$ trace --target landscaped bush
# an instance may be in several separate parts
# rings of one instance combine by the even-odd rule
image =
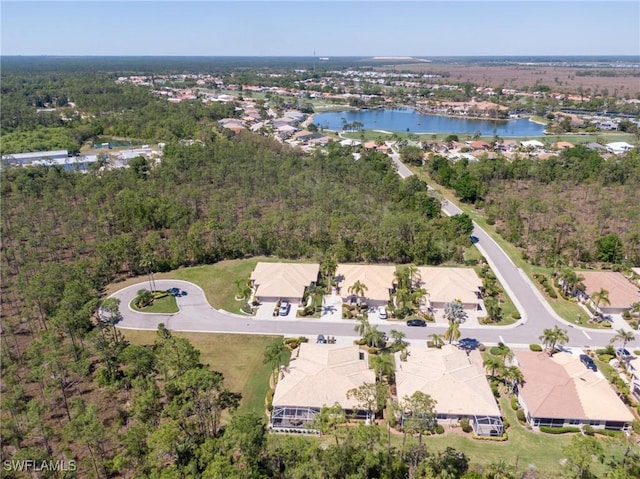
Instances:
[[[459,420],[459,424],[462,430],[466,433],[468,433],[472,431],[472,427],[471,427],[469,418],[467,417],[463,417]]]
[[[474,433],[472,434],[472,438],[475,439],[480,440],[491,441],[502,442],[508,440],[508,436],[506,432],[501,436],[500,437],[490,436],[479,436]]]
[[[573,433],[580,432],[580,429],[575,427],[556,427],[540,426],[540,431],[545,433],[552,434],[556,434]]]
[[[519,421],[523,423],[526,423],[526,417],[523,409],[521,408],[520,408],[516,410],[516,416]]]
[[[605,354],[601,354],[603,355],[598,355],[598,358],[599,360],[608,364],[614,357],[613,355]]]
[[[437,424],[435,428],[435,432],[438,434],[443,434],[445,431],[443,426],[439,424]]]
[[[542,346],[538,344],[530,344],[529,347],[530,350],[534,352],[541,352],[542,350]]]
[[[253,309],[251,305],[247,303],[243,304],[241,308],[240,308],[242,312],[252,315],[253,313]]]
[[[512,397],[510,402],[511,404],[511,408],[515,411],[517,411],[519,406],[518,401],[516,397]]]
[[[503,423],[503,427],[505,431],[510,427],[510,423],[506,420],[504,420]]]
[[[590,436],[594,436],[594,431],[593,427],[589,425],[585,425],[582,430],[584,434]]]
[[[513,319],[517,320],[521,319],[521,316],[519,312],[516,311],[512,313],[511,316]]]
[[[595,430],[596,434],[602,435],[610,437],[624,437],[624,433],[623,431],[615,430],[597,429],[599,430]]]
[[[499,388],[499,382],[497,381],[492,381],[491,384],[491,389],[494,396],[494,397],[498,399],[500,397]]]
[[[370,347],[369,349],[368,347],[368,353],[372,355],[377,355],[379,351],[378,349],[374,347]]]

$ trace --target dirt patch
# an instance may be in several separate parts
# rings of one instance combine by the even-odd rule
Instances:
[[[437,79],[437,83],[459,83],[466,82],[491,87],[500,87],[518,89],[525,87],[532,87],[537,84],[548,85],[553,91],[562,92],[577,92],[581,87],[583,91],[600,92],[606,89],[611,94],[616,92],[620,96],[628,95],[634,98],[640,91],[640,71],[636,69],[628,69],[597,68],[598,73],[611,76],[580,76],[576,73],[586,70],[584,68],[576,67],[537,65],[515,65],[511,66],[501,65],[467,65],[455,64],[421,63],[380,67],[379,70],[394,70],[447,75],[446,78]]]

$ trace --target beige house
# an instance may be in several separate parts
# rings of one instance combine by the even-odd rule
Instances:
[[[603,313],[620,313],[626,309],[628,309],[635,303],[640,301],[640,289],[632,283],[619,272],[587,271],[576,272],[584,278],[583,283],[586,289],[586,294],[590,300],[590,296],[601,289],[607,290],[610,304],[601,304],[600,308]]]
[[[281,263],[259,262],[251,275],[250,279],[255,290],[255,296],[258,301],[267,302],[281,300],[286,300],[293,304],[300,304],[306,288],[318,281],[319,268],[319,264],[293,263]]]
[[[486,378],[481,356],[477,350],[466,351],[451,345],[446,345],[441,348],[410,348],[406,362],[400,361],[399,354],[396,358],[396,377],[397,397],[400,402],[406,397],[420,391],[432,397],[436,402],[437,417],[440,423],[455,424],[463,417],[468,417],[477,435],[501,436],[503,432],[501,413]]]
[[[367,415],[367,411],[358,410],[357,400],[347,397],[347,392],[364,384],[375,382],[375,372],[368,367],[368,354],[354,345],[319,344],[301,343],[298,355],[294,353],[288,366],[283,368],[273,398],[273,409],[271,415],[270,424],[273,429],[308,428],[314,417],[323,406],[332,406],[337,403],[343,408],[348,415],[364,419]]]
[[[392,265],[373,265],[351,264],[339,264],[336,271],[335,278],[335,282],[343,301],[355,300],[355,295],[348,290],[358,281],[365,286],[364,296],[366,303],[370,306],[386,306],[390,300],[390,296],[394,288],[394,283],[396,267]]]
[[[427,298],[432,308],[443,309],[445,304],[459,298],[465,309],[474,311],[482,308],[481,290],[482,282],[473,268],[424,267],[419,267],[418,270],[421,278],[419,286],[427,290]]]
[[[577,357],[565,352],[559,352],[550,357],[544,352],[521,351],[516,353],[517,362],[524,378],[524,383],[519,388],[518,399],[525,412],[527,420],[534,427],[544,426],[555,427],[591,425],[594,429],[626,429],[635,418],[618,397],[606,380],[584,366]]]

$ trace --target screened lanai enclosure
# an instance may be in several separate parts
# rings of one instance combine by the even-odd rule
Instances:
[[[502,437],[504,430],[503,422],[500,417],[490,416],[480,416],[474,415],[472,419],[472,426],[475,434],[479,436],[483,436]]]
[[[278,406],[274,405],[271,415],[270,425],[273,430],[294,429],[300,429],[313,430],[312,425],[315,416],[320,412],[320,408],[313,407],[291,406]],[[366,420],[368,417],[368,412],[360,410],[344,410],[347,419],[355,419]]]

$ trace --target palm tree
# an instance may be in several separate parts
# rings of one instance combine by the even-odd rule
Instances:
[[[137,295],[135,299],[135,304],[138,308],[142,308],[150,304],[153,300],[153,295],[151,291],[145,289],[141,289],[137,291]]]
[[[363,338],[366,342],[369,347],[383,347],[385,342],[385,338],[384,333],[378,330],[376,326],[370,326],[366,332]]]
[[[155,264],[155,259],[152,253],[147,252],[143,256],[139,265],[146,270],[149,277],[149,283],[151,291],[156,291],[155,281],[153,274],[153,268]]]
[[[391,338],[393,339],[392,348],[394,352],[401,352],[406,350],[408,346],[408,342],[405,339],[407,335],[403,332],[392,329],[390,332]]]
[[[448,329],[444,332],[444,339],[448,341],[450,345],[453,340],[457,340],[461,337],[460,327],[460,323],[455,321],[450,321]]]
[[[490,376],[495,377],[496,370],[502,370],[505,366],[504,361],[500,357],[494,356],[487,356],[487,358],[483,361],[483,365],[487,370],[488,373],[490,370]]]
[[[246,280],[242,279],[238,279],[234,280],[234,283],[237,288],[238,296],[241,299],[247,299],[248,297],[251,293],[251,288]]]
[[[275,381],[277,372],[282,364],[287,358],[288,351],[282,339],[276,339],[268,344],[265,350],[264,354],[263,363],[272,365],[272,373]]]
[[[634,340],[635,338],[634,334],[621,328],[616,331],[617,334],[610,340],[611,344],[615,343],[617,341],[622,341],[623,344],[622,347],[625,348],[627,343]]]
[[[567,296],[568,294],[575,295],[576,290],[580,290],[584,289],[584,285],[582,283],[584,277],[579,275],[571,268],[566,268],[560,273],[559,280],[561,284],[563,294]]]
[[[392,382],[394,376],[395,370],[395,363],[392,356],[389,354],[380,354],[371,356],[370,362],[376,374],[378,382],[382,382],[383,377],[386,377],[388,382]]]
[[[556,344],[564,344],[569,341],[568,335],[566,330],[562,329],[561,330],[558,326],[554,326],[553,329],[546,329],[543,331],[543,335],[538,338],[543,342],[543,343],[548,350],[551,357],[554,352]]]
[[[601,305],[611,305],[609,298],[609,292],[603,288],[600,288],[600,290],[592,294],[591,295],[591,299],[594,303],[596,307],[596,313]]]
[[[444,309],[444,315],[446,319],[450,322],[461,323],[467,320],[467,314],[464,310],[462,302],[457,299],[446,303]]]
[[[325,282],[328,291],[330,291],[337,266],[337,262],[333,256],[328,255],[323,258],[320,263],[320,270]]]
[[[360,299],[363,298],[364,300],[364,295],[365,293],[368,289],[366,285],[359,280],[358,280],[348,288],[348,292],[355,295],[357,299],[358,304],[360,304]]]
[[[510,384],[511,391],[515,392],[516,387],[522,383],[524,379],[523,374],[517,366],[507,366],[503,371],[502,375],[504,380]]]
[[[366,336],[371,326],[367,318],[362,317],[357,319],[357,323],[354,327],[354,331],[363,338]]]
[[[433,333],[435,334],[430,335],[431,342],[435,348],[439,349],[444,345],[444,341],[442,337],[438,334]]]

